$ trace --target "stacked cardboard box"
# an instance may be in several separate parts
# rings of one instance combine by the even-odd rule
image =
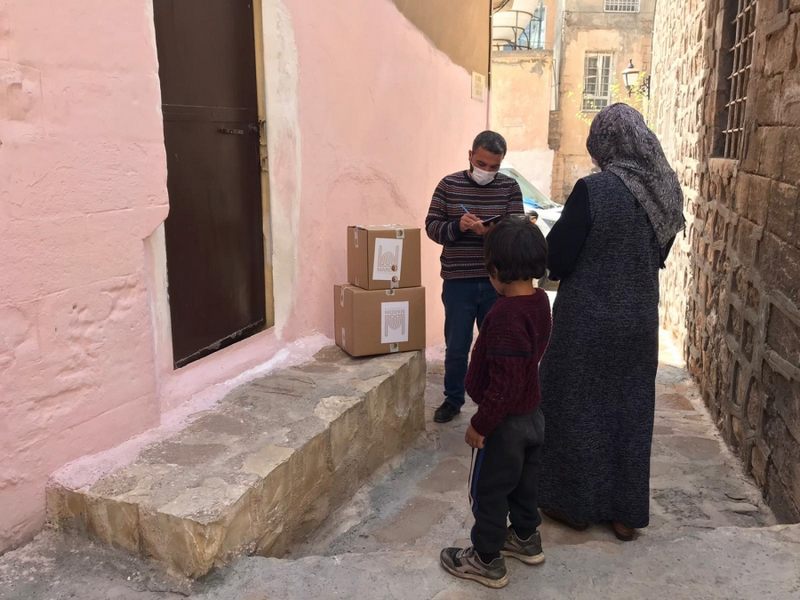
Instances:
[[[334,285],[334,320],[336,344],[353,356],[365,356],[422,349],[425,344],[425,290],[421,285],[420,229],[397,226],[350,226],[347,233],[348,284]]]

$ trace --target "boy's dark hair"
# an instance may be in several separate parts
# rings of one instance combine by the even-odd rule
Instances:
[[[534,218],[534,217],[538,219],[539,215],[537,211],[535,210],[530,210],[526,212],[526,216],[527,216],[530,218]]]
[[[479,148],[483,148],[493,154],[505,156],[507,152],[507,147],[506,140],[500,134],[490,130],[486,130],[477,135],[473,142],[472,149],[473,152]]]
[[[547,243],[540,229],[527,218],[518,216],[510,216],[503,219],[491,228],[485,238],[484,245],[485,265],[490,274],[503,283],[509,283],[520,280],[540,279],[545,273],[547,258]]]

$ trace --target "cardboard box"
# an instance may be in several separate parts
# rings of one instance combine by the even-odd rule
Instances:
[[[385,226],[348,226],[347,258],[348,262],[348,280],[350,284],[370,290],[417,287],[421,286],[420,229],[389,225]]]
[[[386,290],[366,290],[350,285],[335,285],[334,290],[334,314],[335,338],[337,345],[353,356],[365,356],[417,350],[425,348],[425,288],[421,287]]]

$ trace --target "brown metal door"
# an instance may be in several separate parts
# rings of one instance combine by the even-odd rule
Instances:
[[[258,110],[252,0],[153,0],[167,157],[170,210],[166,223],[166,248],[174,359],[177,368],[265,328],[265,287],[260,174]]]

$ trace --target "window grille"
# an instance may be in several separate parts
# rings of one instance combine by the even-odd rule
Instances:
[[[638,13],[640,10],[640,0],[605,0],[604,5],[604,11],[607,12],[634,13]]]
[[[724,158],[739,159],[744,125],[744,118],[747,99],[747,88],[750,76],[755,33],[756,14],[757,0],[737,0],[738,4],[735,18],[728,24],[734,32],[733,43],[730,52],[732,56],[731,72],[728,78],[730,89],[729,101],[726,105],[726,127],[723,131],[724,139]]]
[[[546,17],[546,7],[541,6],[536,9],[530,22],[523,33],[519,37],[517,44],[519,48],[534,49],[545,49]]]
[[[584,71],[584,87],[582,107],[582,111],[599,111],[610,103],[611,84],[611,68],[612,56],[608,54],[587,54],[585,58]]]

